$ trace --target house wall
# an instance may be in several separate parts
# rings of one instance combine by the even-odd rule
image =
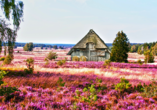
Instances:
[[[110,54],[111,53],[107,52],[105,54],[105,59],[109,59],[110,58]]]
[[[83,51],[81,50],[77,51],[79,50],[74,50],[71,55],[71,59],[73,56],[78,56],[78,57],[82,56],[86,56],[88,61],[104,61],[110,58],[110,53],[106,52],[105,53],[105,49],[103,54],[100,52],[94,51],[90,51],[90,52],[89,54],[89,50]],[[96,56],[98,55],[105,55],[103,56]]]

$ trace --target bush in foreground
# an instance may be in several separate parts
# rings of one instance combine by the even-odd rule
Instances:
[[[144,87],[143,90],[142,96],[150,98],[151,97],[157,97],[157,82],[153,80],[151,84],[142,86]]]
[[[27,59],[26,62],[27,69],[23,70],[27,73],[33,73],[34,69],[34,59],[31,57]]]
[[[1,80],[5,77],[3,76],[7,74],[7,72],[6,71],[0,70],[0,96],[4,96],[5,97],[5,101],[7,101],[11,98],[9,97],[12,97],[12,93],[16,91],[20,91],[15,87],[11,87],[2,85],[5,83]]]
[[[12,57],[9,55],[7,55],[4,60],[3,63],[4,64],[10,64],[12,60]]]
[[[1,57],[0,60],[0,61],[4,61],[5,59],[5,57]]]
[[[126,78],[121,78],[120,84],[119,82],[116,86],[115,84],[115,89],[121,92],[124,91],[126,91],[129,87],[130,89],[131,85],[128,80],[124,79]]]

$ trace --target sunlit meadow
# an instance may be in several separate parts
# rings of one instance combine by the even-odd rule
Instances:
[[[155,95],[149,96],[138,90],[139,84],[144,85],[148,85],[152,83],[152,79],[157,79],[157,65],[153,64],[146,64],[140,65],[136,63],[116,63],[112,62],[109,66],[103,66],[104,62],[92,62],[94,61],[86,62],[76,62],[70,61],[72,57],[66,55],[69,49],[57,50],[35,50],[32,52],[25,52],[22,48],[18,48],[14,50],[14,59],[10,65],[5,65],[1,66],[1,70],[9,71],[2,80],[5,82],[4,86],[8,86],[17,87],[20,91],[13,92],[10,97],[0,96],[0,110],[14,110],[12,109],[21,110],[48,110],[52,109],[57,110],[106,110],[104,109],[112,110],[132,110],[139,109],[144,110],[157,109],[157,98]],[[30,57],[34,58],[35,64],[34,70],[33,74],[29,74],[25,75],[24,70],[26,67],[25,60]],[[126,90],[122,89],[115,89],[119,87],[115,85],[121,82],[121,78],[124,78],[130,82],[128,83],[132,85]],[[46,64],[44,60],[49,51],[57,52],[58,58],[54,61],[50,61]],[[144,55],[138,55],[134,53],[130,53],[128,60],[131,62],[135,62],[139,59],[144,60]],[[57,61],[65,58],[67,59],[66,63],[61,66],[57,65]]]

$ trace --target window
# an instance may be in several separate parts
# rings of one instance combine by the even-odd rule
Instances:
[[[78,48],[76,51],[76,56],[79,56],[80,52],[80,50]]]

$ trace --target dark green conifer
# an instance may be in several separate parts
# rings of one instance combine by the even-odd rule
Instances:
[[[130,42],[129,44],[129,39],[128,39],[126,34],[122,31],[120,32],[119,33],[118,31],[117,36],[114,41],[112,45],[113,45],[110,58],[110,61],[117,62],[127,62],[128,54],[127,54],[129,51],[129,46]]]

